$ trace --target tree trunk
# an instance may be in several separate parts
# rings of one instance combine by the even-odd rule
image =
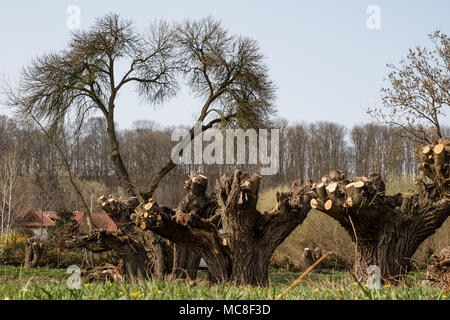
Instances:
[[[215,207],[215,202],[208,199],[206,192],[208,181],[207,177],[196,171],[197,172],[191,172],[189,179],[184,182],[184,189],[188,192],[179,204],[175,212],[175,219],[182,219],[185,214],[194,214],[201,218],[208,219],[211,213],[211,209]],[[187,278],[194,281],[196,278],[199,265],[201,259],[200,255],[189,249],[181,245],[175,244],[173,267],[171,278]]]
[[[45,247],[44,243],[38,240],[33,239],[29,239],[26,241],[25,248],[25,255],[24,268],[33,268],[37,267],[40,259],[43,253]]]
[[[202,218],[193,209],[189,213],[183,212],[171,212],[154,205],[147,207],[143,204],[135,209],[136,213],[133,217],[135,222],[143,230],[150,230],[172,241],[178,245],[188,248],[202,257],[207,264],[211,279],[217,282],[231,281],[236,284],[268,285],[268,268],[271,256],[275,250],[294,229],[306,218],[306,214],[310,209],[310,182],[296,181],[292,186],[292,191],[285,193],[277,193],[277,206],[269,212],[260,213],[256,208],[261,177],[255,174],[251,177],[237,170],[233,175],[223,175],[217,186],[217,204],[211,195],[205,207],[210,212],[213,207],[215,214],[208,219]],[[192,180],[193,185],[200,182]]]
[[[153,233],[149,232],[144,232],[137,227],[130,220],[130,215],[139,203],[136,197],[131,197],[126,201],[119,200],[117,201],[112,198],[107,198],[103,196],[98,199],[98,203],[105,210],[118,227],[118,232],[108,232],[105,230],[96,230],[88,235],[80,238],[73,242],[68,243],[67,247],[71,248],[78,247],[83,247],[93,252],[103,252],[109,250],[113,250],[124,263],[126,272],[126,277],[131,280],[154,277],[157,280],[162,280],[169,270],[163,253],[170,247],[165,240]]]
[[[449,163],[450,139],[441,139],[437,145],[424,147],[420,149],[419,155],[423,161],[420,167],[426,176],[434,182],[428,185],[421,180],[416,181],[417,193],[409,196],[403,196],[399,194],[392,196],[385,196],[385,185],[378,174],[372,174],[369,178],[363,177],[356,177],[351,181],[347,180],[343,174],[335,171],[322,178],[321,183],[313,185],[313,198],[310,203],[312,207],[327,214],[338,221],[350,235],[355,245],[355,275],[362,279],[369,278],[368,267],[375,266],[379,268],[381,280],[386,282],[401,280],[411,268],[410,264],[411,258],[421,243],[430,236],[444,223],[450,212]]]
[[[114,105],[110,102],[109,113],[107,119],[108,126],[107,131],[109,138],[111,151],[110,152],[110,156],[114,167],[115,173],[118,177],[119,181],[124,188],[128,196],[136,196],[137,194],[133,183],[132,183],[124,164],[120,153],[118,140],[117,140],[114,121]]]
[[[175,245],[174,251],[174,255],[173,268],[171,275],[171,279],[179,278],[184,279],[195,280],[197,275],[199,265],[201,257],[197,254],[181,245]]]

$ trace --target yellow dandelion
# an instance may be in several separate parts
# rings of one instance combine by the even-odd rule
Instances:
[[[159,294],[162,292],[159,290],[157,290],[156,293]]]
[[[319,290],[320,289],[316,288],[315,287],[314,292],[318,292]]]
[[[383,288],[388,288],[389,286],[389,284],[387,284],[383,286],[385,287]]]
[[[353,286],[357,286],[359,284],[357,282],[353,282]]]
[[[136,297],[141,295],[141,292],[139,291],[134,291],[136,292],[132,292],[131,295],[131,296]]]
[[[447,296],[445,295],[443,295],[442,298],[447,299]]]
[[[119,295],[123,295],[123,294],[122,290],[120,293],[119,291]]]

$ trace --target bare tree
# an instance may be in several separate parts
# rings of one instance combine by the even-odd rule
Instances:
[[[381,90],[383,107],[379,108],[368,109],[368,113],[380,121],[398,126],[403,129],[402,134],[419,143],[431,144],[435,140],[443,137],[440,119],[450,105],[450,46],[449,37],[439,30],[428,36],[434,45],[431,49],[419,46],[414,49],[410,49],[406,58],[401,60],[398,66],[388,65],[390,71],[388,75],[390,86]]]
[[[4,153],[0,158],[0,195],[1,199],[0,206],[0,256],[2,255],[12,231],[16,218],[14,213],[15,201],[15,191],[18,175],[19,164],[17,145],[13,150]]]
[[[196,21],[186,21],[175,26],[175,37],[177,53],[185,80],[192,93],[201,98],[203,102],[197,120],[202,123],[201,131],[205,131],[217,124],[224,126],[237,126],[242,128],[255,127],[265,127],[273,113],[274,86],[269,78],[267,68],[264,62],[264,58],[256,41],[245,37],[230,35],[220,22],[209,17]],[[192,270],[197,268],[199,257],[191,258],[184,247],[175,245],[173,276],[177,276],[187,270],[191,274],[195,274]],[[148,189],[140,193],[145,201],[149,201],[162,179],[177,165],[170,159],[165,165],[154,174],[150,181]],[[194,139],[195,132],[193,126],[190,131],[190,139]]]
[[[253,127],[258,128],[265,127],[275,112],[273,104],[275,87],[269,77],[267,67],[264,62],[264,58],[256,41],[246,37],[230,35],[220,22],[210,17],[195,21],[188,21],[175,26],[175,39],[177,52],[184,77],[191,92],[203,100],[197,120],[203,123],[202,132],[217,124],[224,126],[234,125],[243,128]],[[175,167],[175,163],[170,160],[154,174],[147,189],[140,193],[146,202],[151,197],[165,175]],[[191,139],[194,139],[194,126],[190,131]]]

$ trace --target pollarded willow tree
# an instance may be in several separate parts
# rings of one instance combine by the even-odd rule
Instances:
[[[371,266],[379,267],[381,279],[387,282],[401,280],[411,268],[411,258],[421,243],[434,233],[444,222],[450,214],[450,139],[441,139],[436,145],[425,145],[419,149],[420,168],[426,177],[430,179],[433,183],[426,183],[422,180],[416,180],[417,193],[410,195],[398,194],[391,196],[385,194],[385,185],[379,174],[373,174],[369,177],[356,177],[352,180],[347,180],[342,173],[335,171],[324,177],[320,183],[315,183],[312,188],[313,192],[311,203],[311,207],[325,213],[339,222],[350,236],[355,244],[355,261],[354,268],[356,276],[361,279],[367,278],[370,272],[376,271]]]
[[[202,123],[200,131],[205,131],[215,125],[239,127],[243,129],[267,127],[271,117],[276,112],[273,105],[275,88],[269,77],[263,54],[256,41],[245,37],[231,35],[220,22],[210,17],[195,21],[187,21],[175,25],[174,33],[176,50],[183,77],[192,93],[201,99],[202,103],[199,114],[196,120]],[[190,270],[197,268],[199,256],[194,253],[189,253],[185,247],[175,245],[173,275],[185,274],[184,270]],[[170,160],[153,175],[149,182],[148,188],[141,193],[144,201],[148,201],[153,195],[160,182],[177,164]],[[190,140],[194,138],[195,132],[193,126],[190,131]],[[183,141],[189,143],[189,139]]]
[[[208,266],[211,279],[217,282],[229,281],[237,284],[268,285],[268,266],[274,251],[296,227],[304,221],[310,208],[310,192],[311,182],[298,180],[293,183],[291,192],[277,193],[277,204],[270,212],[261,212],[256,209],[261,178],[257,173],[250,176],[238,170],[231,174],[224,174],[217,183],[215,196],[205,196],[207,178],[196,172],[185,184],[189,192],[176,211],[164,207],[160,207],[152,200],[137,207],[127,205],[127,201],[111,198],[107,200],[101,197],[97,203],[112,215],[120,211],[128,215],[142,230],[151,231],[193,252],[204,259]],[[202,215],[211,216],[203,219]]]
[[[395,132],[418,144],[425,144],[418,148],[418,157],[419,167],[432,184],[417,179],[417,193],[409,197],[400,195],[388,196],[384,195],[384,186],[378,174],[369,179],[362,177],[349,181],[343,178],[332,181],[326,176],[323,182],[329,186],[316,185],[317,196],[313,205],[338,220],[358,244],[355,267],[357,274],[361,277],[365,275],[365,268],[370,264],[377,264],[381,269],[381,275],[386,279],[402,277],[408,270],[411,257],[419,245],[443,223],[449,214],[449,141],[444,135],[441,119],[450,104],[450,40],[446,34],[438,31],[428,35],[433,45],[429,48],[419,46],[409,50],[409,54],[397,65],[389,65],[388,87],[382,89],[382,107],[367,110],[375,119],[401,129]]]
[[[175,26],[174,32],[176,52],[180,69],[187,85],[193,94],[201,99],[202,103],[199,114],[196,120],[202,123],[201,130],[205,131],[217,124],[224,126],[233,126],[244,129],[251,128],[263,128],[267,127],[276,111],[274,107],[275,87],[270,79],[263,55],[256,41],[247,37],[230,35],[221,22],[209,17],[195,21],[188,20]],[[153,175],[147,189],[140,192],[145,202],[152,197],[160,182],[177,164],[170,160]],[[194,138],[194,126],[190,131],[191,140]]]

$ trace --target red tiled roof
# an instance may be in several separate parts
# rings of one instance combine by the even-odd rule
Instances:
[[[55,225],[54,220],[58,219],[57,213],[52,211],[45,211],[42,219],[42,210],[17,210],[14,212],[17,218],[17,224],[26,227],[40,227],[42,222],[43,227],[47,227]],[[117,231],[117,227],[111,218],[107,214],[103,212],[99,213],[91,213],[92,222],[95,228],[106,229],[106,231],[113,232]],[[83,227],[87,227],[87,213],[75,211],[74,214],[74,220]]]
[[[44,226],[42,227],[47,227],[55,225],[55,222],[50,219],[47,213],[51,213],[49,212],[45,212],[45,210],[43,214],[41,210],[33,210],[25,211],[21,210],[23,211],[16,211],[14,212],[17,217],[16,223],[24,227],[31,227],[29,228]]]

